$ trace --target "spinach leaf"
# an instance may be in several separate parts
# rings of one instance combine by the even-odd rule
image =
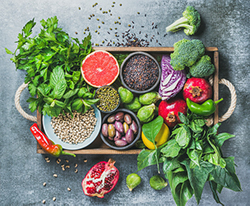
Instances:
[[[175,134],[175,137],[176,141],[179,145],[179,146],[184,148],[187,147],[191,138],[191,133],[189,128],[185,125],[181,125],[181,127],[177,128],[174,132],[173,130],[173,134]]]
[[[163,119],[161,116],[159,116],[152,121],[148,123],[144,124],[143,123],[142,130],[147,139],[151,142],[155,144],[155,138],[156,136],[159,132],[162,126],[164,120]]]
[[[210,188],[213,194],[213,196],[216,202],[222,205],[223,206],[224,206],[223,202],[222,204],[217,193],[218,184],[213,181],[209,181]]]
[[[189,180],[194,192],[195,197],[197,202],[197,204],[199,204],[204,186],[208,178],[208,175],[214,170],[214,166],[211,164],[207,162],[203,161],[200,162],[200,166],[196,166],[195,168],[191,169],[190,166],[190,161],[188,161],[186,160],[181,163],[184,165],[185,165],[188,175]]]
[[[143,149],[140,153],[137,158],[137,165],[138,171],[144,169],[146,167],[157,164],[157,158],[159,158],[159,153],[158,149],[154,150],[151,150]]]
[[[234,157],[227,157],[229,158],[224,158],[225,162],[226,160],[226,164],[225,168],[223,168],[219,166],[215,166],[215,168],[211,173],[212,177],[214,178],[214,182],[221,185],[221,186],[225,187],[234,191],[241,191],[241,186],[239,181],[235,173],[234,161]]]
[[[215,136],[215,140],[216,144],[220,147],[223,145],[224,141],[233,137],[234,137],[236,136],[228,133],[221,133]]]
[[[172,139],[166,142],[168,143],[161,149],[161,153],[163,153],[163,156],[168,157],[173,157],[171,158],[178,156],[179,152],[180,152],[181,148],[175,139]]]

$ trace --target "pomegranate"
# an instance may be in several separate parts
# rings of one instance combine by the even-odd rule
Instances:
[[[188,98],[192,101],[196,103],[202,103],[208,99],[212,98],[212,88],[208,81],[206,79],[202,78],[191,77],[193,78],[189,78],[186,82],[183,89],[183,95],[184,99]]]
[[[96,196],[100,198],[103,198],[105,194],[109,193],[115,186],[117,184],[119,177],[119,173],[118,169],[114,166],[115,162],[113,159],[109,159],[108,162],[104,161],[102,161],[94,165],[89,171],[84,178],[82,182],[82,186],[84,194],[88,196]]]
[[[158,115],[162,116],[164,120],[165,124],[172,128],[173,127],[177,124],[180,123],[180,118],[179,120],[178,112],[182,112],[185,116],[187,112],[187,105],[185,100],[175,97],[167,101],[165,100],[161,101],[158,108]]]

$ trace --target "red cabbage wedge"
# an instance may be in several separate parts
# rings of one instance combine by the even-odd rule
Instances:
[[[164,55],[162,56],[161,65],[162,71],[160,84],[159,89],[159,94],[162,98],[162,100],[167,100],[173,97],[182,90],[183,87],[186,81],[186,75],[184,70],[181,70],[177,71],[173,69],[170,63],[171,59],[170,56],[166,55]]]

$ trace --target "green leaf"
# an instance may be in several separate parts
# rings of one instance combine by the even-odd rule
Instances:
[[[76,111],[80,109],[83,105],[83,101],[79,98],[77,99],[75,99],[72,104],[72,110],[76,110]]]
[[[186,125],[182,125],[182,126],[176,129],[178,131],[174,134],[176,134],[175,138],[177,143],[178,143],[180,147],[185,147],[183,148],[187,147],[191,138],[191,133],[189,129]]]
[[[179,112],[178,111],[178,115],[181,122],[187,125],[189,124],[189,120],[183,113]]]
[[[170,171],[166,174],[166,178],[168,179],[171,192],[177,206],[185,206],[186,202],[193,196],[193,189],[192,189],[188,180],[183,182],[183,183],[178,184],[175,188],[176,183],[175,176],[176,175],[172,172]]]
[[[89,100],[86,99],[82,101],[84,102],[83,103],[86,105],[90,106],[98,102],[100,100],[98,99],[87,99]]]
[[[175,158],[171,159],[173,158],[166,158],[164,162],[163,163],[163,170],[166,175],[169,171],[172,171],[176,169],[181,167],[181,166],[178,160]]]
[[[190,159],[191,160],[198,166],[200,166],[199,162],[200,160],[200,156],[199,158],[200,152],[196,151],[198,150],[192,149],[188,149],[187,152],[188,156]]]
[[[224,204],[220,202],[219,195],[218,197],[217,190],[217,186],[218,184],[213,181],[209,181],[210,188],[213,194],[214,200],[215,198],[215,201],[223,206],[224,206]]]
[[[228,133],[221,133],[215,136],[215,141],[216,143],[220,148],[223,144],[225,140],[226,142],[226,140],[234,137],[236,136]]]
[[[79,81],[81,73],[80,71],[74,71],[72,75],[72,79],[74,83],[77,83]]]
[[[35,96],[36,94],[36,86],[34,84],[30,83],[29,82],[28,88],[31,96]]]
[[[34,21],[34,17],[33,19],[26,23],[22,30],[26,37],[27,37],[31,34],[32,30],[32,29],[36,24]]]
[[[30,97],[27,101],[28,102],[30,102],[29,107],[30,111],[32,112],[36,111],[37,107],[38,107],[38,103],[39,103],[37,99],[37,98]]]
[[[67,87],[67,84],[65,79],[60,80],[57,84],[56,84],[52,93],[53,97],[53,98],[57,99],[61,99],[64,94]]]
[[[54,68],[53,71],[50,76],[50,86],[51,84],[52,88],[56,88],[55,87],[58,83],[60,81],[63,79],[63,80],[65,79],[64,76],[64,72],[62,68],[63,67],[58,66]]]
[[[66,99],[68,99],[75,95],[77,92],[78,94],[79,89],[77,88],[78,89],[70,90],[64,94],[63,98]]]
[[[149,150],[143,149],[139,154],[137,158],[137,165],[138,171],[139,171],[145,168],[145,167],[157,164],[157,159],[155,158],[159,155],[157,155],[157,150]]]
[[[150,122],[145,124],[143,124],[142,129],[143,132],[146,137],[150,142],[155,143],[155,138],[156,136],[159,132],[161,128],[164,121],[162,117],[160,116],[157,117],[157,118]]]
[[[188,181],[188,177],[186,171],[184,172],[174,173],[172,181],[172,186],[175,188],[180,184],[186,181],[187,179]]]
[[[9,50],[10,49],[5,48],[6,53],[9,54],[13,54],[11,55],[15,54]]]
[[[65,103],[58,100],[55,100],[55,104],[62,108],[63,108],[67,105]]]
[[[234,191],[241,191],[241,186],[237,176],[235,172],[234,161],[234,157],[223,158],[226,162],[226,166],[227,167],[223,168],[219,166],[215,166],[215,168],[211,173],[214,179],[214,182],[221,185],[221,186],[225,187]]]
[[[165,157],[173,157],[171,158],[178,156],[179,152],[180,152],[181,148],[175,139],[170,139],[172,140],[167,141],[167,143],[165,147],[161,149],[161,151]]]
[[[47,104],[51,104],[54,100],[54,99],[49,97],[45,97],[43,98],[44,102],[46,102]]]
[[[181,206],[185,206],[187,201],[192,197],[194,193],[189,181],[185,181],[184,184],[183,182],[180,190],[180,204]]]
[[[198,166],[192,169],[190,167],[190,161],[189,161],[186,160],[181,163],[184,164],[187,170],[189,180],[194,192],[195,197],[197,202],[197,204],[199,204],[204,186],[208,178],[208,175],[214,170],[214,166],[211,164],[207,162],[203,161],[200,162],[200,167]]]

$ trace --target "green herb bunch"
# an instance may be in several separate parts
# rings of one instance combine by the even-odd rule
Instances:
[[[81,43],[77,38],[70,38],[68,34],[58,27],[58,20],[56,16],[47,19],[46,22],[44,19],[40,21],[42,27],[40,32],[36,37],[31,37],[33,27],[36,25],[33,19],[26,23],[22,30],[18,35],[17,47],[15,51],[12,52],[6,48],[6,52],[14,56],[10,59],[15,63],[16,69],[25,70],[27,73],[25,79],[25,83],[28,83],[28,88],[32,97],[26,101],[30,103],[28,108],[33,112],[37,109],[45,115],[53,116],[57,116],[61,113],[68,112],[72,114],[73,109],[79,112],[86,112],[92,104],[96,103],[98,100],[94,99],[94,95],[95,89],[86,84],[81,74],[80,68],[82,60],[92,51],[91,41],[91,37],[90,33]]]
[[[138,171],[148,166],[157,164],[159,168],[159,163],[163,163],[162,168],[166,178],[168,179],[172,194],[177,206],[184,206],[189,199],[194,195],[198,204],[199,204],[204,186],[206,182],[209,182],[210,187],[216,202],[221,204],[218,194],[221,192],[223,187],[236,191],[241,191],[241,186],[236,174],[235,169],[234,157],[224,157],[220,148],[226,140],[235,136],[227,133],[217,133],[220,123],[217,124],[212,127],[208,127],[206,124],[206,120],[188,111],[187,116],[179,112],[179,116],[182,123],[177,125],[173,130],[169,140],[165,144],[154,150],[149,150],[143,149],[138,156],[137,161]],[[163,118],[159,116],[155,120],[143,126],[142,129],[145,135],[150,141],[154,143],[154,139],[157,134],[151,131],[158,131],[163,122]]]

